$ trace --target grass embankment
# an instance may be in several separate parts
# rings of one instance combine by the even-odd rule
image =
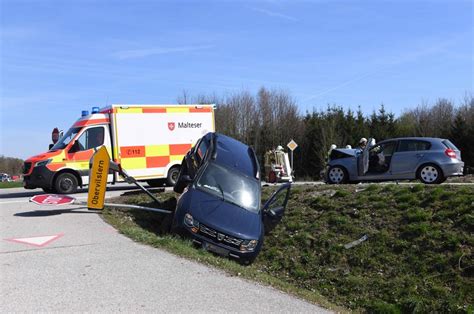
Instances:
[[[12,188],[23,187],[23,182],[0,182],[0,189],[8,188]]]
[[[446,180],[446,183],[474,183],[474,175],[472,174],[468,174],[470,175],[466,175],[458,177],[451,177]]]
[[[194,248],[190,242],[166,234],[167,221],[161,215],[136,211],[119,211],[108,209],[104,211],[105,218],[123,233],[137,241],[166,249],[176,254],[222,268],[232,274],[261,281],[325,306],[334,308],[331,304],[338,304],[347,308],[376,312],[472,312],[474,297],[474,188],[469,186],[433,186],[415,185],[411,186],[383,185],[349,185],[345,186],[302,186],[293,188],[285,217],[280,225],[265,240],[263,249],[255,263],[248,267],[243,267],[234,262]],[[143,196],[126,196],[119,201],[145,204],[149,200]],[[163,207],[173,208],[175,202],[173,193],[166,193],[159,196],[168,202]],[[366,235],[368,239],[348,249],[344,246]],[[264,188],[267,198],[273,188]]]

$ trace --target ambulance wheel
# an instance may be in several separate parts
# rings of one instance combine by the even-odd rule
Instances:
[[[174,186],[178,180],[180,172],[180,166],[174,166],[168,171],[167,180],[167,184],[170,186]]]
[[[54,185],[55,189],[58,194],[68,194],[75,193],[77,190],[78,185],[78,181],[75,175],[74,174],[65,172],[66,173],[63,173],[59,174],[54,183]]]

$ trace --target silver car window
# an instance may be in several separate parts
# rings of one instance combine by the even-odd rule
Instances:
[[[417,151],[425,151],[430,149],[432,144],[426,141],[414,140],[401,140],[399,145],[398,152]]]
[[[383,153],[385,157],[392,156],[393,154],[396,146],[396,142],[388,142],[378,145],[377,145],[370,149],[370,155],[373,155]]]

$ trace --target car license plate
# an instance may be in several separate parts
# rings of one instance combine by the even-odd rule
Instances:
[[[209,243],[205,242],[203,243],[203,247],[207,250],[218,254],[224,256],[228,256],[229,252],[229,251],[225,249]]]

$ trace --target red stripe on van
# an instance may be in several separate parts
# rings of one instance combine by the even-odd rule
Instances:
[[[192,147],[192,145],[190,144],[170,144],[170,155],[185,155]]]
[[[165,167],[169,164],[170,160],[169,156],[156,156],[154,157],[148,157],[146,158],[146,162],[147,168],[154,168],[161,167]]]
[[[92,120],[83,120],[79,121],[74,124],[74,127],[86,126],[90,125],[106,123],[109,123],[110,120],[108,119],[94,119]]]
[[[66,163],[51,163],[53,164],[48,164],[46,167],[50,170],[52,171],[56,171],[66,166]]]
[[[202,108],[191,108],[190,107],[189,112],[193,113],[204,112],[211,112],[212,110],[213,109],[209,107],[206,107]]]
[[[167,113],[166,108],[143,108],[143,113]]]

